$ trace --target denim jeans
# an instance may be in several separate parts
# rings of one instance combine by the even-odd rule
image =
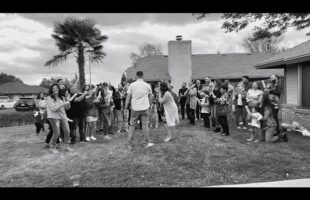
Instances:
[[[101,118],[103,125],[103,131],[104,135],[107,135],[109,132],[111,128],[110,113],[109,115],[110,111],[110,107],[103,107],[102,109],[101,107],[100,115],[101,113]]]
[[[237,105],[235,108],[236,110],[235,115],[236,113],[236,125],[239,126],[240,118],[242,119],[243,125],[245,128],[247,125],[246,114],[246,110],[244,106]]]
[[[64,143],[67,144],[69,143],[69,134],[70,130],[69,129],[69,125],[67,119],[56,119],[50,118],[48,119],[51,125],[53,132],[52,140],[51,143],[51,147],[55,147],[57,140],[60,134],[60,127],[63,131],[64,135]]]

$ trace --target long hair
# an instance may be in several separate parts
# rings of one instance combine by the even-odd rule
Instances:
[[[272,112],[271,105],[272,107],[271,99],[270,101],[269,94],[267,93],[263,93],[262,98],[262,100],[261,105],[262,103],[261,109],[262,107],[261,112],[261,113],[264,117],[265,108],[268,107],[269,107],[271,112]],[[271,114],[272,116],[272,113]]]
[[[41,97],[41,93],[44,95],[43,92],[41,92],[39,93],[38,94],[36,99],[38,100],[43,100],[45,98],[43,96],[43,99]]]
[[[215,81],[216,85],[216,89],[217,87],[218,89],[221,88],[222,85],[222,81],[220,79],[216,79]]]
[[[163,82],[161,82],[160,85],[160,90],[162,94],[165,94],[166,91],[170,91],[169,90],[167,83]]]
[[[51,97],[52,98],[56,101],[56,97],[53,93],[53,87],[56,86],[58,88],[59,92],[58,93],[58,97],[61,98],[60,89],[59,85],[57,84],[52,84],[49,89],[49,94]]]

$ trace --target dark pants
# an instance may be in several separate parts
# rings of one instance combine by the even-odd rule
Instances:
[[[277,125],[276,128],[276,132],[279,132],[280,131],[279,126],[279,121],[278,117],[279,109],[275,109],[274,106],[272,106],[273,116],[275,120]]]
[[[196,111],[196,116],[199,121],[200,117],[201,108],[198,104],[197,102]]]
[[[218,116],[218,121],[221,126],[222,126],[223,130],[223,134],[229,135],[229,127],[228,123],[227,116]]]
[[[187,114],[191,124],[195,125],[195,110],[190,108],[190,104],[187,104],[186,106]]]
[[[48,119],[47,122],[49,127],[48,130],[49,128],[49,133],[47,135],[45,142],[47,144],[49,144],[53,135],[53,131],[50,123]],[[57,139],[57,143],[61,142],[59,140],[59,136]]]
[[[76,142],[76,135],[77,129],[79,129],[80,141],[84,141],[86,139],[85,136],[85,116],[75,116],[70,118],[74,121],[71,123],[69,123],[70,131],[71,142],[74,143]]]
[[[185,104],[186,102],[181,100],[180,102],[181,112],[182,118],[184,121],[185,117]]]
[[[35,123],[36,129],[36,133],[39,134],[41,130],[42,126],[42,123],[41,122],[37,122]]]
[[[203,118],[204,123],[204,127],[209,128],[210,128],[210,113],[201,113],[201,117]]]

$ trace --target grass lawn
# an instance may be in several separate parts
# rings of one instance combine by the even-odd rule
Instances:
[[[236,130],[234,126],[231,127],[231,136],[223,137],[219,133],[207,132],[201,126],[201,120],[195,127],[187,125],[184,121],[177,129],[177,139],[170,143],[164,143],[165,133],[163,126],[158,129],[150,129],[150,136],[155,145],[146,149],[141,146],[142,134],[139,130],[134,140],[134,146],[132,150],[128,150],[125,145],[127,135],[124,133],[112,135],[113,141],[104,141],[101,135],[96,135],[98,141],[89,143],[79,143],[75,145],[75,152],[62,152],[57,155],[51,153],[46,149],[42,149],[46,133],[42,133],[37,137],[34,125],[0,128],[0,187],[72,187],[71,176],[77,174],[82,176],[80,183],[81,187],[168,187],[172,186],[181,187],[197,187],[224,184],[236,184],[267,181],[271,181],[300,178],[310,178],[310,138],[304,137],[295,133],[289,133],[289,143],[280,142],[275,144],[257,143],[249,143],[244,140],[250,136],[246,131]]]

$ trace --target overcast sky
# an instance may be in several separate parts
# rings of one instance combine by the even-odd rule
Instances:
[[[104,43],[104,50],[107,54],[102,63],[97,65],[92,63],[92,81],[96,83],[104,81],[111,81],[112,84],[118,84],[125,69],[131,65],[129,54],[132,52],[138,52],[139,46],[145,42],[161,45],[164,54],[167,54],[167,45],[169,40],[175,40],[175,35],[182,35],[184,40],[191,40],[193,54],[214,53],[218,51],[222,53],[241,53],[245,51],[239,45],[242,39],[251,33],[251,27],[236,33],[226,33],[221,27],[222,23],[221,14],[212,14],[199,21],[190,13],[179,14],[175,13],[171,14],[134,14],[124,13],[119,14],[115,13],[105,14],[67,14],[63,13],[51,14],[46,13],[44,14],[6,14],[2,13],[0,16],[0,72],[14,75],[21,79],[25,84],[35,85],[40,83],[42,79],[57,76],[66,77],[71,80],[78,71],[77,63],[72,56],[65,62],[55,67],[45,67],[44,63],[59,52],[51,35],[53,32],[53,26],[55,22],[63,22],[66,16],[75,16],[81,18],[89,17],[95,19],[102,34],[106,35],[110,38]],[[310,30],[300,31],[289,30],[284,36],[285,46],[292,47],[305,41],[310,39],[305,33]],[[86,81],[89,82],[89,65],[87,62],[85,67]]]

